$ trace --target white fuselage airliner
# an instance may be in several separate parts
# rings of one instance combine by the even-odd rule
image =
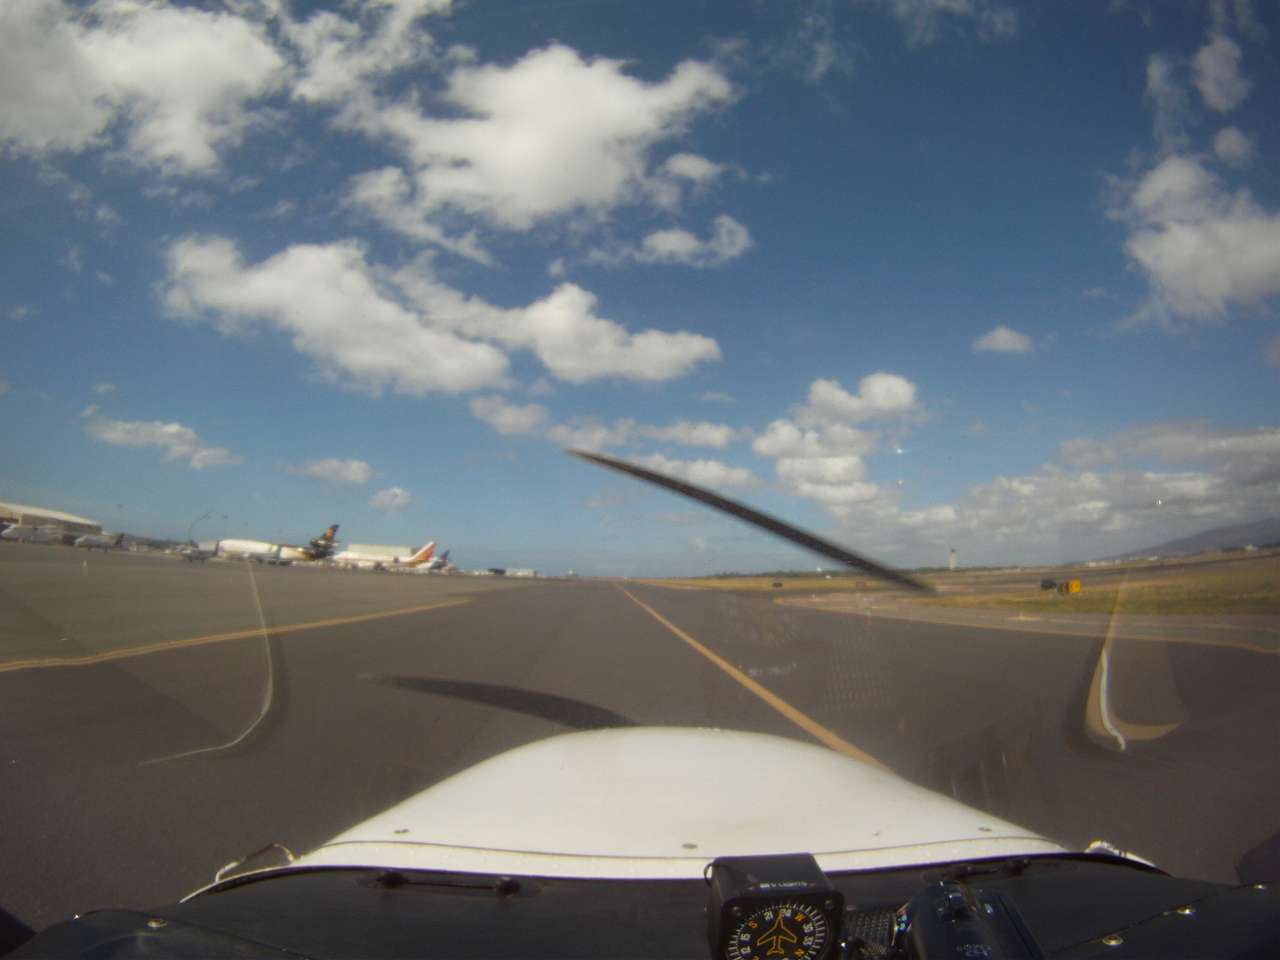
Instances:
[[[435,541],[431,541],[411,555],[401,555],[408,552],[396,547],[381,548],[374,546],[356,545],[333,556],[332,561],[339,566],[364,570],[419,567],[430,562],[434,555]]]

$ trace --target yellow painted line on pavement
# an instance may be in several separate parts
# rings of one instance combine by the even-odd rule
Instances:
[[[367,614],[213,634],[124,648],[76,657],[55,657],[37,658],[0,663],[0,673],[28,669],[83,666],[216,643],[257,638],[266,634],[272,636],[398,617],[470,603],[473,598],[465,597],[434,603]]]
[[[786,718],[832,750],[883,770],[890,770],[887,765],[844,739],[780,697],[695,639],[624,588],[618,587],[625,595],[673,634],[724,672],[731,678]]]
[[[1074,624],[1069,621],[1018,621],[1011,616],[1005,620],[974,623],[900,613],[892,613],[877,609],[857,609],[849,607],[819,606],[793,598],[775,598],[773,603],[846,616],[861,616],[879,619],[981,630],[997,630],[1021,633],[1033,633],[1096,640],[1102,635],[1097,632],[1087,632],[1087,628],[1095,626],[1102,628],[1103,624]],[[1157,636],[1133,633],[1120,633],[1114,639],[1167,644],[1233,648],[1257,654],[1280,656],[1280,646],[1271,647],[1243,640],[1221,637],[1191,637],[1172,635]],[[1222,629],[1246,630],[1251,628],[1223,625]],[[1262,627],[1261,631],[1274,632],[1269,628]]]

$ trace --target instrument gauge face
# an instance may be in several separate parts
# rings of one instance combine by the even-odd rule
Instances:
[[[707,910],[708,940],[713,960],[828,960],[841,937],[844,905],[844,897],[823,874],[812,854],[801,853],[717,858],[707,866],[709,897]]]
[[[830,927],[822,910],[802,900],[784,900],[763,906],[743,915],[738,923],[731,930],[725,944],[725,960],[817,960],[824,956],[831,941]]]

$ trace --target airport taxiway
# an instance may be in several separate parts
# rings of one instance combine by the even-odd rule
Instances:
[[[0,556],[0,904],[33,926],[104,906],[140,907],[176,898],[208,881],[221,865],[275,841],[302,850],[500,750],[570,730],[624,723],[731,727],[817,741],[1074,846],[1101,837],[1178,873],[1231,881],[1241,860],[1252,866],[1280,830],[1279,656],[1234,646],[1111,639],[1101,688],[1098,679],[1106,633],[917,620],[779,604],[769,594],[676,590],[625,582],[410,576],[220,564],[5,544]],[[519,814],[520,784],[511,785],[511,816]]]

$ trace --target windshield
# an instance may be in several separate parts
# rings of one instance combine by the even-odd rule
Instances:
[[[3,458],[0,501],[0,904],[36,927],[90,908],[168,902],[207,882],[222,865],[276,842],[300,854],[488,757],[569,731],[681,726],[727,728],[821,746],[1075,851],[1098,839],[1183,876],[1230,882],[1280,865],[1280,332],[1280,144],[1276,6],[1266,3],[1018,5],[1002,0],[875,0],[779,4],[357,0],[329,7],[285,0],[208,2],[9,0],[0,5],[0,169]],[[564,453],[603,453],[737,500],[907,576],[895,581],[818,554],[670,492]],[[823,783],[794,783],[797,820]],[[509,821],[520,824],[522,784],[512,782]]]

